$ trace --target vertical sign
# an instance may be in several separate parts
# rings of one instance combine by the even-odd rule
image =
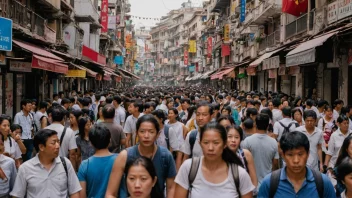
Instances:
[[[208,37],[207,42],[207,57],[210,58],[211,58],[212,54],[212,37]]]
[[[189,43],[189,52],[192,53],[196,53],[196,41],[194,40],[190,40]]]
[[[328,4],[327,13],[328,11],[327,16],[327,20],[328,24],[330,24],[337,21],[338,7],[338,3],[336,0],[335,2]]]
[[[246,0],[241,0],[240,7],[241,5],[240,14],[240,22],[244,22],[246,14]]]
[[[228,42],[230,39],[230,24],[225,24],[224,27],[224,42]]]
[[[101,5],[101,26],[102,24],[101,32],[106,33],[108,29],[108,0],[102,0]]]
[[[189,61],[188,60],[188,51],[186,48],[184,51],[184,65],[187,66]]]
[[[12,51],[12,20],[7,18],[0,17],[0,51]]]

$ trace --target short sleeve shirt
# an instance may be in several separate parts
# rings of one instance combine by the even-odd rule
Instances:
[[[291,124],[291,128],[290,126],[289,130],[290,132],[294,131],[296,128],[296,124],[297,122],[289,118],[284,118],[274,123],[273,129],[273,133],[277,135],[278,135],[277,141],[278,140],[279,142],[284,131],[284,127],[279,123],[281,122],[285,127],[289,127],[288,126]],[[292,125],[291,123],[292,123],[293,123]]]
[[[80,148],[81,154],[82,161],[83,160],[85,160],[94,155],[95,151],[94,147],[91,144],[89,140],[88,141],[84,139],[83,139],[79,136],[77,136],[76,139],[77,147]]]
[[[126,136],[121,126],[117,124],[113,123],[111,123],[103,122],[103,123],[109,130],[111,134],[111,143],[109,146],[110,153],[111,152],[116,153],[119,153],[121,150],[121,143],[120,145],[121,140],[126,138]]]
[[[190,138],[191,131],[187,135],[184,143],[181,147],[181,152],[187,155],[192,155],[192,157],[199,157],[203,156],[203,152],[199,143],[200,137],[200,135],[198,131],[197,134],[196,140],[193,147],[193,151],[191,151]]]
[[[3,151],[9,153],[10,157],[16,160],[16,159],[20,159],[22,154],[20,149],[18,145],[13,138],[6,138],[8,139],[4,141],[5,151]]]
[[[202,171],[202,162],[203,156],[200,161],[199,167],[194,181],[192,184],[192,192],[190,198],[207,197],[219,197],[219,194],[223,198],[230,198],[239,197],[236,188],[235,183],[233,177],[232,171],[229,167],[228,173],[228,177],[223,181],[219,183],[215,184],[208,181],[205,178]],[[182,164],[178,173],[176,177],[175,182],[183,188],[188,190],[190,186],[188,178],[191,167],[192,161],[193,160],[189,159]],[[247,172],[243,168],[239,166],[238,168],[240,185],[239,183],[239,190],[243,196],[248,193],[254,190],[254,186],[251,181],[250,177]]]
[[[124,123],[126,118],[126,113],[124,109],[120,106],[116,109],[115,108],[115,112],[114,123],[115,123],[121,126],[121,123]]]
[[[136,124],[138,119],[139,118],[143,116],[145,114],[141,113],[140,113],[138,118],[135,117],[132,115],[128,116],[125,123],[124,127],[124,131],[125,133],[129,133],[132,134],[132,145],[135,145],[136,143]]]
[[[69,127],[68,129],[67,127],[66,132],[60,147],[60,151],[59,155],[62,157],[67,157],[69,153],[69,150],[77,149],[77,146],[74,132]],[[64,129],[64,126],[60,124],[56,123],[54,123],[44,128],[46,129],[50,129],[56,131],[59,139],[60,139]]]
[[[309,157],[306,165],[312,169],[319,170],[318,161],[319,160],[318,155],[318,145],[322,145],[324,141],[322,132],[319,128],[315,127],[315,129],[313,133],[308,133],[305,126],[303,126],[296,128],[297,129],[295,130],[303,133],[308,137],[310,145]]]
[[[24,163],[19,167],[18,173],[16,178],[14,187],[10,195],[16,197],[23,197],[27,194],[27,198],[31,198],[62,197],[67,197],[67,194],[71,195],[77,193],[82,189],[79,182],[76,174],[70,161],[66,157],[65,160],[67,166],[68,176],[67,176],[63,165],[59,157],[55,158],[51,168],[49,171],[39,162],[38,153],[35,157]]]

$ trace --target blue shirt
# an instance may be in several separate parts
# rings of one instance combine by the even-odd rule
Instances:
[[[169,178],[174,178],[176,175],[176,168],[174,160],[172,155],[168,149],[163,147],[158,146],[157,152],[155,154],[152,160],[156,171],[157,177],[157,183],[160,192],[164,192],[166,180]],[[141,156],[138,150],[138,145],[133,146],[127,149],[128,156],[127,159],[127,163]],[[127,192],[125,178],[122,178],[122,180],[120,186],[120,192],[119,194],[121,198],[128,197]]]
[[[103,157],[99,157],[93,156],[83,161],[82,162],[79,169],[78,174],[78,178],[80,182],[86,182],[86,193],[87,197],[105,197],[105,195],[111,171],[115,160],[117,156],[117,154],[111,154],[113,155]]]
[[[293,186],[287,177],[285,168],[281,169],[280,181],[274,198],[283,198],[281,197],[289,198],[293,197],[310,198],[318,198],[319,196],[318,192],[316,188],[315,180],[312,171],[307,167],[306,179],[303,183],[299,191],[296,193]],[[265,198],[269,197],[271,172],[264,178],[260,187],[259,192],[257,198]],[[336,196],[334,188],[329,179],[326,175],[322,174],[322,177],[324,185],[324,198],[335,198]]]

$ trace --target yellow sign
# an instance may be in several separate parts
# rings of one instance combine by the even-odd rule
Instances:
[[[190,40],[189,43],[189,53],[196,53],[196,40]]]
[[[86,76],[86,70],[68,70],[68,74],[67,72],[66,77],[74,77],[85,78]]]
[[[239,4],[238,0],[232,0],[231,5],[231,14],[232,16],[235,12],[237,6],[238,7]]]
[[[230,24],[225,24],[224,29],[224,41],[227,42],[230,40]]]

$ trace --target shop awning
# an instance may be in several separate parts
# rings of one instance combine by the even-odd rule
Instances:
[[[322,45],[331,37],[337,34],[339,32],[337,31],[332,33],[319,37],[313,39],[305,42],[296,47],[296,48],[288,53],[286,57],[286,65],[287,67],[310,63],[315,62],[316,56],[316,50],[315,48]]]
[[[203,75],[200,73],[198,73],[194,75],[190,80],[197,80]]]
[[[227,68],[214,74],[211,76],[211,80],[220,79],[220,81],[223,77],[225,75],[229,73],[233,70],[234,70],[234,67],[230,67],[232,68]]]
[[[201,79],[205,79],[209,78],[209,76],[215,72],[217,71],[209,71],[205,73],[201,76]]]
[[[249,63],[249,67],[256,67],[264,61],[262,60],[264,60],[271,57],[274,54],[284,49],[285,48],[281,48],[270,52],[268,52],[264,54],[250,64]]]
[[[192,77],[191,76],[187,76],[185,80],[185,81],[189,81]]]
[[[122,71],[127,74],[131,76],[132,77],[137,78],[135,79],[139,79],[141,78],[136,75],[130,72],[123,69],[121,69],[119,68],[120,71]]]
[[[13,40],[13,44],[14,43],[20,47],[34,54],[39,55],[42,57],[45,57],[57,60],[57,62],[64,61],[63,59],[53,54],[46,50],[32,44],[31,44],[24,42],[16,40]]]
[[[33,55],[32,60],[32,68],[40,69],[57,73],[67,74],[68,72],[68,66],[59,62],[57,60],[44,57],[35,55]]]
[[[106,81],[111,81],[112,80],[110,75],[108,74],[104,74],[103,80]]]

